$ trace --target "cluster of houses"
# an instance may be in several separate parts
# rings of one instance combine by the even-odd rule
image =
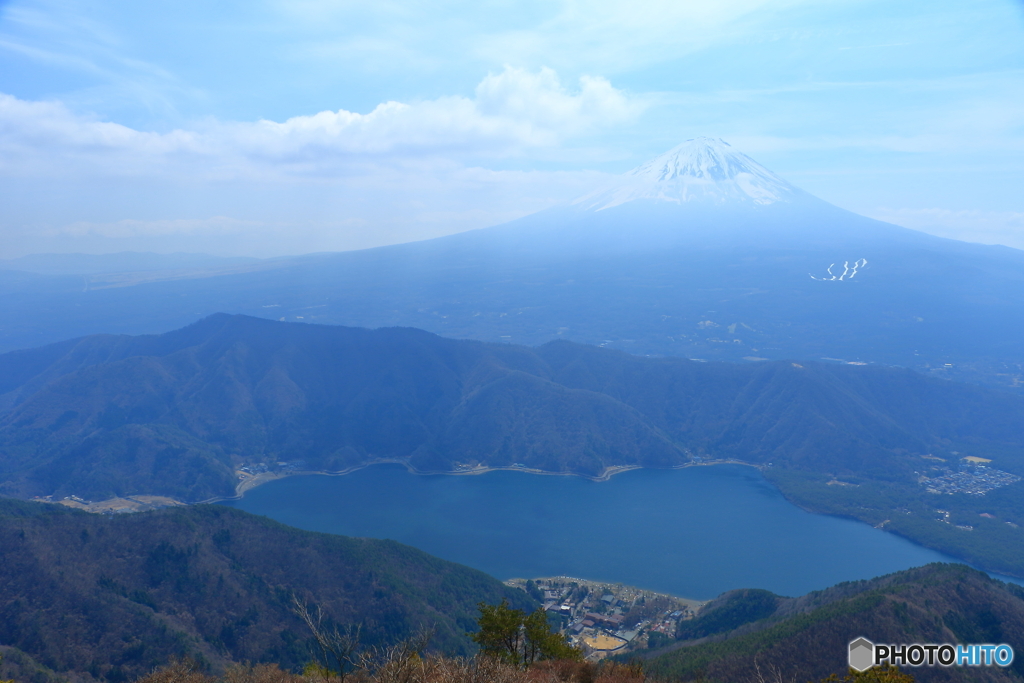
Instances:
[[[1020,481],[1021,477],[1013,474],[992,468],[968,462],[961,465],[958,471],[946,470],[942,476],[928,479],[924,482],[926,489],[929,493],[946,494],[964,493],[970,495],[981,496],[992,490]]]
[[[530,580],[515,579],[506,583],[524,590],[542,602],[544,607],[551,615],[552,622],[560,624],[561,630],[573,644],[582,648],[590,660],[598,660],[610,654],[618,654],[648,647],[649,633],[657,632],[673,638],[679,620],[692,618],[704,603],[618,584],[610,584],[569,577],[553,577]]]

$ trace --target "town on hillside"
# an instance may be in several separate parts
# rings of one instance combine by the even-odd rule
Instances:
[[[679,621],[693,619],[706,602],[683,598],[625,585],[561,576],[530,579],[510,579],[505,584],[525,591],[542,603],[552,623],[576,646],[583,650],[588,660],[598,661],[610,655],[617,655],[644,649],[659,647],[674,640]]]

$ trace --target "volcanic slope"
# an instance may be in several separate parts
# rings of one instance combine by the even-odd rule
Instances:
[[[607,345],[634,353],[736,360],[747,358],[829,358],[897,364],[948,377],[1007,386],[1024,386],[1024,251],[941,239],[847,212],[800,190],[721,140],[697,137],[571,203],[498,226],[427,241],[338,254],[322,254],[182,273],[177,271],[54,276],[0,270],[0,344],[8,350],[99,332],[149,333],[173,329],[219,310],[270,318],[373,327],[409,325],[447,336],[536,345],[558,338]]]
[[[1024,574],[1024,540],[1017,525],[1024,525],[1024,506],[1014,474],[1024,475],[1024,399],[1001,391],[929,378],[905,369],[782,361],[756,364],[703,363],[677,358],[642,358],[616,351],[558,341],[536,348],[448,339],[410,328],[364,329],[278,322],[220,314],[169,334],[134,337],[101,335],[0,355],[0,492],[17,497],[74,495],[92,500],[144,494],[166,495],[190,502],[234,494],[239,466],[285,462],[306,471],[341,471],[379,461],[403,462],[417,471],[448,472],[472,466],[525,468],[598,477],[615,467],[667,468],[717,459],[736,459],[758,465],[790,498],[812,509],[855,516],[1000,571]],[[981,496],[928,494],[922,478],[960,470],[967,455],[990,458],[1009,484]],[[940,503],[950,516],[935,513]],[[958,532],[966,524],[977,533]]]
[[[1009,643],[1019,653],[1024,646],[1024,591],[1018,585],[1003,583],[962,565],[934,564],[864,581],[851,582],[796,598],[783,598],[764,591],[748,590],[731,591],[714,600],[691,622],[682,622],[679,635],[682,641],[649,655],[647,670],[668,680],[719,682],[749,680],[781,680],[820,680],[833,673],[846,674],[848,643],[862,636],[876,643]],[[948,681],[1024,681],[1024,663],[1016,658],[1011,667],[904,667],[921,683]]]
[[[17,650],[10,659],[35,661],[38,681],[46,680],[46,671],[75,680],[105,680],[116,683],[134,679],[175,658],[190,657],[217,669],[231,662],[272,662],[296,670],[312,659],[311,633],[294,611],[294,597],[323,607],[327,626],[360,626],[363,646],[389,645],[433,628],[432,647],[453,654],[469,654],[475,649],[466,633],[475,629],[478,602],[496,603],[506,597],[518,608],[533,609],[537,606],[525,593],[509,588],[481,572],[433,557],[393,541],[351,538],[297,530],[257,516],[223,506],[194,506],[128,515],[100,516],[53,505],[0,500],[0,643]],[[27,681],[34,670],[30,663],[18,676]]]

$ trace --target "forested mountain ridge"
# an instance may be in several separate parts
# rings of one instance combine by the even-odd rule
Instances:
[[[216,506],[191,506],[130,515],[100,516],[52,505],[0,500],[0,643],[17,649],[46,669],[74,680],[104,679],[116,683],[142,675],[175,657],[191,657],[217,668],[228,662],[276,662],[287,668],[298,668],[311,659],[309,631],[293,610],[293,596],[322,605],[329,619],[340,626],[361,625],[363,645],[392,644],[423,629],[434,629],[432,647],[458,655],[474,651],[466,632],[474,629],[478,602],[496,603],[507,597],[515,606],[528,609],[536,606],[525,593],[507,587],[482,572],[436,558],[394,541],[352,538],[302,531],[231,508]]]
[[[541,470],[597,476],[614,466],[672,467],[703,457],[734,458],[816,472],[848,473],[898,481],[912,475],[922,454],[945,454],[963,439],[1001,444],[1024,454],[1024,399],[985,389],[932,379],[902,369],[785,362],[742,365],[645,358],[560,341],[535,348],[446,339],[407,327],[375,330],[274,322],[242,316],[217,315],[172,333],[142,337],[98,336],[1,356],[0,475],[7,495],[78,495],[92,498],[147,493],[197,500],[233,492],[235,467],[244,462],[304,461],[307,469],[336,471],[382,459],[401,460],[422,471],[451,471],[458,462],[502,467],[518,463]]]
[[[934,564],[872,579],[841,584],[797,598],[784,598],[762,591],[730,591],[709,604],[693,622],[681,622],[679,637],[684,641],[654,653],[646,665],[651,672],[672,680],[720,682],[757,679],[758,667],[764,677],[774,680],[777,671],[783,680],[817,680],[846,670],[847,644],[860,636],[877,643],[1008,643],[1019,653],[1024,646],[1024,591],[1017,585],[1000,582],[966,566]],[[1024,665],[1018,657],[1011,667],[907,667],[916,680],[926,683],[945,681],[1019,681],[1024,679]]]
[[[451,470],[453,461],[489,456],[490,464],[510,464],[519,460],[549,469],[599,474],[609,461],[667,466],[681,461],[678,449],[634,410],[602,394],[564,387],[544,378],[544,362],[531,349],[447,340],[411,329],[369,330],[278,323],[239,316],[215,316],[188,328],[161,336],[87,338],[67,351],[40,349],[42,373],[57,376],[23,396],[16,387],[5,395],[13,403],[0,429],[8,491],[19,495],[66,490],[90,497],[148,491],[193,500],[234,492],[233,464],[302,459],[312,469],[340,470],[378,459],[405,459],[420,470]],[[2,357],[0,365],[22,363],[24,351]]]

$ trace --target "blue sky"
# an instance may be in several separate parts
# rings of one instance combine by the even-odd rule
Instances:
[[[446,1],[252,0],[248,2],[128,2],[124,0],[9,0],[0,8],[0,258],[41,251],[201,251],[262,256],[364,247],[429,237],[502,222],[569,199],[694,135],[720,136],[800,187],[851,210],[947,236],[1024,247],[1024,3],[1017,0],[934,1],[810,0],[633,1]]]

